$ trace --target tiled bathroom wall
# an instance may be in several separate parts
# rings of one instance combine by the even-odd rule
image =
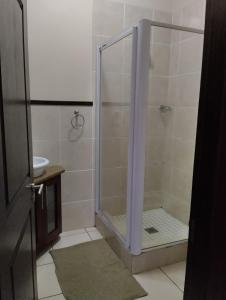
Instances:
[[[64,230],[69,230],[75,228],[79,228],[82,226],[93,226],[94,222],[94,214],[93,171],[94,167],[93,148],[94,143],[93,138],[92,111],[92,107],[36,106],[32,106],[32,122],[33,144],[33,151],[34,155],[43,156],[49,159],[51,164],[59,164],[63,166],[66,171],[62,176],[62,202],[63,224]],[[73,129],[70,122],[75,108],[84,116],[85,120],[84,130],[78,129]]]
[[[31,100],[51,100],[92,101],[92,0],[81,1],[67,0],[63,1],[55,0],[29,0],[28,5],[28,23]],[[93,171],[94,167],[93,150],[93,107],[53,106],[32,105],[32,119],[33,151],[34,155],[47,157],[51,164],[60,164],[67,170],[62,176],[62,200],[63,230],[67,231],[76,228],[94,226],[94,214]],[[85,118],[84,130],[73,130],[70,122],[76,108]]]
[[[159,21],[202,28],[204,20],[204,0],[91,0],[78,3],[72,0],[66,0],[66,5],[57,0],[29,1],[30,17],[29,46],[30,51],[31,97],[36,100],[68,100],[89,101],[95,99],[96,55],[96,44],[118,33],[143,18],[151,18]],[[195,127],[199,92],[201,55],[197,49],[202,47],[199,38],[183,34],[178,35],[166,29],[153,29],[152,34],[151,56],[153,61],[150,71],[150,84],[148,118],[149,119],[146,152],[145,209],[164,206],[170,213],[187,223],[189,209],[189,197],[191,188],[192,166],[194,151]],[[67,169],[62,178],[63,220],[64,231],[94,225],[94,191],[95,173],[94,151],[95,133],[94,125],[95,115],[95,107],[80,107],[32,106],[33,154],[48,157],[52,163],[60,163]],[[108,139],[105,145],[106,153],[105,162],[109,171],[106,181],[107,207],[113,213],[125,212],[126,149],[127,138],[123,132],[128,127],[128,109],[115,106],[110,108],[105,106],[106,127],[112,134],[112,139]],[[122,64],[121,47],[116,47],[110,55],[111,59],[105,61],[106,69],[106,83],[108,83],[108,102],[122,102],[128,98],[129,71],[125,72],[124,77],[118,76],[117,70]],[[84,132],[77,132],[71,129],[70,121],[76,108],[86,117]],[[172,112],[160,115],[159,104],[172,105]],[[67,14],[69,6],[71,13],[66,22],[60,22],[59,14]],[[54,12],[53,23],[49,22],[48,15]],[[124,44],[124,50],[129,54],[128,42]],[[120,167],[122,175],[117,174]],[[82,10],[77,12],[77,5]],[[45,32],[49,26],[51,31]],[[80,15],[75,18],[76,13]]]

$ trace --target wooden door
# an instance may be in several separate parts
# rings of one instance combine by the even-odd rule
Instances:
[[[193,184],[191,215],[187,269],[184,300],[226,300],[226,0],[207,0],[207,8],[202,75],[196,147]]]
[[[26,3],[21,0],[0,0],[0,115],[0,300],[26,300],[37,299],[36,292],[35,245],[34,222],[33,211],[34,203],[31,189],[29,186],[32,180],[32,161],[30,119],[29,94],[27,49],[26,14]]]

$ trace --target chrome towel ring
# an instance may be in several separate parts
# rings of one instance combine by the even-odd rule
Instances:
[[[78,110],[75,110],[74,113],[74,115],[71,120],[71,124],[74,129],[80,129],[84,127],[85,123],[85,119],[83,115],[81,114],[80,113]]]

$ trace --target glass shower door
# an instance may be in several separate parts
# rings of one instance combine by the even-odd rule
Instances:
[[[133,27],[126,32],[104,43],[98,47],[97,68],[97,153],[97,170],[96,189],[97,205],[96,210],[98,214],[102,219],[116,234],[121,239],[132,254],[140,254],[141,250],[142,230],[142,221],[144,190],[144,162],[145,151],[144,147],[145,141],[145,118],[147,102],[148,78],[148,67],[150,44],[150,22],[147,20],[141,20],[138,25]]]
[[[127,199],[128,167],[129,135],[131,108],[131,87],[132,51],[133,35],[131,31],[122,38],[107,46],[102,47],[101,52],[101,60],[100,105],[99,116],[100,124],[99,139],[100,155],[99,159],[100,167],[99,171],[100,187],[99,193],[100,201],[100,210],[102,214],[121,238],[125,241],[127,240],[127,226],[128,218]]]

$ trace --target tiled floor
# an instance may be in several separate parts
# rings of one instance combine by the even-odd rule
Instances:
[[[183,291],[185,272],[185,262],[179,263],[151,271],[139,274],[134,276],[137,280],[144,288],[148,292],[148,296],[140,299],[143,300],[183,300]],[[60,287],[55,274],[55,267],[50,254],[46,253],[37,260],[38,295],[39,299],[52,300],[65,300],[64,296],[62,295]],[[57,249],[74,245],[85,242],[102,238],[101,234],[94,228],[88,228],[86,229],[76,230],[63,233],[60,240],[53,248]]]

